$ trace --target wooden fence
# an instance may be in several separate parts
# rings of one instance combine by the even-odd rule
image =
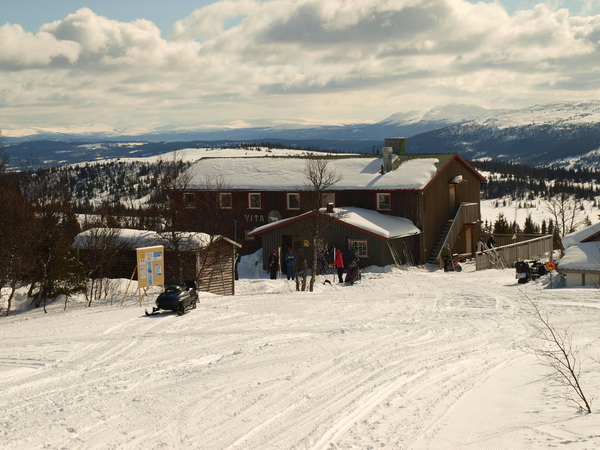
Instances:
[[[476,264],[476,270],[481,270],[493,268],[500,268],[513,267],[514,262],[522,260],[535,259],[541,259],[547,255],[549,257],[553,248],[553,239],[552,235],[547,235],[541,237],[508,245],[504,245],[480,252],[476,252],[475,256]]]

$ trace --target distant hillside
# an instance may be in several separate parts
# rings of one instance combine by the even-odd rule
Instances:
[[[464,123],[475,119],[488,117],[504,110],[493,110],[474,105],[450,104],[426,110],[398,113],[376,123],[346,124],[327,126],[305,126],[297,124],[262,127],[236,128],[221,128],[209,129],[205,127],[185,130],[148,130],[142,133],[138,130],[134,133],[123,130],[118,131],[106,126],[96,126],[85,132],[79,128],[76,133],[67,133],[64,129],[56,130],[36,130],[5,133],[5,136],[19,135],[19,137],[4,137],[7,144],[16,144],[28,141],[99,142],[122,142],[127,141],[160,142],[223,141],[233,142],[246,141],[271,141],[275,140],[292,141],[366,141],[371,140],[382,141],[384,137],[402,136],[406,137],[444,127]],[[326,148],[334,144],[326,144]]]
[[[199,141],[147,142],[133,141],[125,142],[97,141],[90,143],[83,141],[58,141],[50,140],[21,142],[5,146],[9,159],[9,166],[13,168],[20,168],[25,165],[36,168],[46,168],[86,162],[99,161],[122,158],[139,158],[156,156],[179,150],[193,148],[245,148],[251,146],[345,152],[352,153],[371,153],[379,151],[384,141],[290,140],[267,139],[263,140],[215,141]]]
[[[314,127],[272,127],[220,130],[158,132],[135,135],[117,135],[113,133],[80,135],[52,134],[4,139],[13,166],[18,166],[20,161],[33,160],[41,167],[110,158],[137,156],[151,156],[179,149],[194,147],[228,147],[246,144],[260,145],[265,143],[278,144],[285,147],[331,151],[370,153],[380,152],[386,137],[407,136],[407,151],[411,153],[456,152],[469,159],[495,159],[520,163],[526,165],[600,169],[600,101],[584,102],[560,102],[515,110],[492,110],[472,105],[448,105],[423,111],[396,113],[377,123]]]
[[[470,159],[496,159],[537,166],[552,165],[559,167],[586,167],[596,169],[600,169],[599,147],[600,149],[600,102],[556,103],[528,108],[521,110],[501,113],[490,117],[413,136],[407,140],[407,148],[416,153],[437,152],[457,152]]]

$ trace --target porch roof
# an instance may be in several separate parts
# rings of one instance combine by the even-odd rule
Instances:
[[[333,219],[344,224],[361,230],[383,239],[392,239],[404,237],[412,235],[420,234],[421,230],[418,228],[408,219],[400,217],[382,214],[372,210],[354,207],[348,207],[344,208],[334,208],[332,215]],[[312,211],[307,213],[297,216],[261,226],[249,233],[250,237],[255,236],[282,226],[305,218],[315,213]],[[320,209],[319,214],[327,214],[324,209]]]

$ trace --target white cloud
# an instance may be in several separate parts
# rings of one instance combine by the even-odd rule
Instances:
[[[59,59],[63,59],[72,63],[77,60],[81,51],[81,46],[75,42],[69,41],[61,41],[51,34],[44,32],[40,32],[35,34],[27,32],[19,25],[6,24],[0,27],[0,67],[8,70],[21,69],[36,67],[44,67]]]
[[[253,0],[222,0],[194,11],[190,16],[176,22],[171,38],[174,39],[192,39],[197,38],[203,40],[207,40],[219,35],[224,31],[228,21],[252,14],[258,9],[258,4]]]
[[[566,9],[552,10],[542,4],[509,15],[500,4],[454,0],[222,0],[197,10],[176,24],[170,39],[163,39],[158,28],[146,19],[125,23],[111,20],[83,7],[63,20],[43,25],[37,33],[26,33],[18,24],[0,26],[0,71],[4,73],[0,95],[2,124],[34,117],[48,121],[97,121],[104,123],[197,125],[274,117],[290,119],[312,117],[317,121],[379,119],[403,109],[413,109],[453,101],[508,107],[567,98],[600,97],[600,89],[592,81],[597,70],[600,16],[570,16]]]

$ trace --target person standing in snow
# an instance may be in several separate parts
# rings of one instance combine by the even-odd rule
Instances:
[[[494,239],[493,235],[490,235],[486,243],[488,248],[492,248],[495,247],[496,243],[496,241]]]
[[[337,249],[336,251],[334,263],[333,265],[337,268],[337,272],[339,281],[339,283],[343,283],[344,262],[343,255],[340,249]]]
[[[442,249],[441,256],[443,260],[444,264],[444,271],[446,272],[450,270],[452,270],[452,251],[449,244],[445,244],[444,248]]]
[[[288,251],[285,256],[286,270],[288,280],[292,279],[293,281],[295,278],[295,272],[297,261],[297,254],[293,251],[291,247],[288,247]]]
[[[270,279],[276,279],[279,265],[279,259],[278,259],[276,250],[272,250],[271,254],[269,258],[267,270],[270,275]]]
[[[476,244],[476,251],[478,252],[482,252],[484,250],[485,246],[485,245],[482,239],[480,238],[478,242]]]

